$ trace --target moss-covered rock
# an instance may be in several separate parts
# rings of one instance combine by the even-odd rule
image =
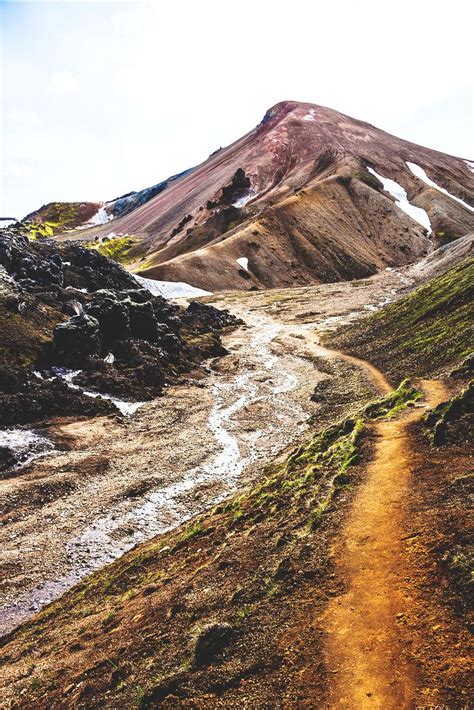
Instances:
[[[131,261],[129,253],[136,241],[133,237],[127,236],[121,237],[112,237],[99,243],[91,242],[87,245],[89,249],[94,249],[100,254],[108,258],[123,264],[129,263]]]

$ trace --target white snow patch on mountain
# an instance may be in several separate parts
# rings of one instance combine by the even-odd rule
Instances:
[[[231,206],[237,207],[237,208],[245,206],[251,199],[255,197],[255,193],[252,191],[245,195],[244,195],[231,204],[233,205]]]
[[[106,223],[113,219],[113,215],[108,214],[106,210],[105,206],[102,206],[94,216],[89,220],[88,224],[93,225],[101,225]]]
[[[407,193],[403,187],[393,180],[384,177],[379,174],[372,168],[368,167],[368,171],[378,178],[382,183],[385,191],[389,192],[395,199],[397,206],[431,233],[431,225],[429,217],[425,210],[415,206],[410,203],[407,198]]]
[[[414,163],[407,161],[407,165],[411,172],[417,177],[430,186],[441,192],[462,205],[470,211],[474,213],[474,208],[472,207],[463,200],[453,195],[430,179],[422,167]]]
[[[236,259],[237,262],[241,267],[247,271],[249,270],[248,267],[248,258],[246,257],[240,257]]]
[[[182,282],[173,282],[161,281],[145,278],[138,275],[133,275],[139,284],[148,290],[151,294],[156,296],[160,295],[166,299],[185,298],[190,298],[209,295],[212,295],[212,293],[192,286],[189,284]]]

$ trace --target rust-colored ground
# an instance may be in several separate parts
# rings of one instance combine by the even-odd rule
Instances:
[[[399,420],[378,422],[375,426],[376,444],[374,460],[368,468],[366,479],[358,491],[344,530],[336,565],[341,571],[347,590],[344,594],[331,600],[323,617],[327,633],[325,655],[334,670],[330,687],[330,706],[336,708],[410,708],[415,699],[416,670],[405,654],[407,639],[400,631],[400,621],[409,615],[414,593],[412,582],[414,575],[406,558],[403,539],[406,531],[407,499],[411,483],[411,445],[407,433],[408,425],[420,417],[420,409],[415,409],[410,415]],[[434,406],[447,397],[447,391],[441,382],[423,381],[423,386],[429,406]]]
[[[441,551],[453,549],[469,524],[461,480],[471,460],[465,447],[450,445],[434,450],[420,433],[419,420],[424,409],[416,407],[400,417],[377,422],[368,429],[360,450],[360,463],[354,466],[315,530],[308,527],[309,509],[289,491],[281,495],[276,506],[247,513],[236,503],[200,517],[197,527],[183,526],[127,553],[119,561],[95,574],[5,639],[0,651],[4,708],[236,708],[399,708],[403,710],[430,705],[466,708],[469,701],[469,639],[461,598],[449,575],[440,569]],[[192,662],[195,639],[204,625],[217,622],[229,623],[235,631],[231,641],[211,664],[199,668]],[[430,405],[444,399],[457,382],[425,381],[420,383]],[[351,365],[364,368],[383,393],[391,387],[381,373],[361,361],[350,359]],[[308,309],[305,303],[299,320],[306,321]],[[265,468],[262,477],[273,473]]]

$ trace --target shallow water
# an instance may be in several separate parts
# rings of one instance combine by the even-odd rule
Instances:
[[[11,428],[0,431],[0,447],[4,447],[10,449],[18,461],[18,465],[24,465],[50,452],[54,449],[54,445],[49,439],[32,429],[17,427],[19,428]]]

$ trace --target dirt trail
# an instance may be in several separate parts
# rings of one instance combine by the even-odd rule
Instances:
[[[407,426],[421,416],[420,409],[414,409],[409,415],[397,420],[376,422],[375,431],[377,439],[375,457],[367,472],[367,478],[358,491],[336,554],[336,567],[346,584],[346,593],[331,600],[323,618],[323,627],[326,633],[325,652],[326,663],[331,675],[329,694],[329,707],[362,710],[366,708],[411,708],[415,699],[415,672],[406,658],[403,630],[404,617],[408,616],[412,594],[410,568],[404,551],[405,517],[405,502],[411,474],[410,447]],[[422,381],[428,406],[434,406],[448,396],[442,382]],[[384,376],[378,379],[380,385],[384,384]]]
[[[247,324],[223,338],[230,354],[184,382],[167,388],[163,396],[121,420],[101,418],[85,421],[57,420],[40,431],[61,443],[61,448],[37,460],[2,481],[2,525],[0,531],[0,635],[28,617],[92,571],[115,559],[134,545],[179,524],[249,483],[260,474],[262,461],[272,461],[302,436],[311,418],[318,416],[325,423],[373,397],[373,390],[358,361],[343,355],[350,367],[341,367],[340,356],[319,346],[318,334],[356,319],[395,296],[401,281],[394,272],[386,272],[353,284],[349,282],[294,289],[228,294],[207,299],[232,311]],[[317,401],[312,398],[316,385],[331,378],[331,393]],[[334,359],[329,371],[323,360]],[[379,388],[377,376],[368,373]]]

